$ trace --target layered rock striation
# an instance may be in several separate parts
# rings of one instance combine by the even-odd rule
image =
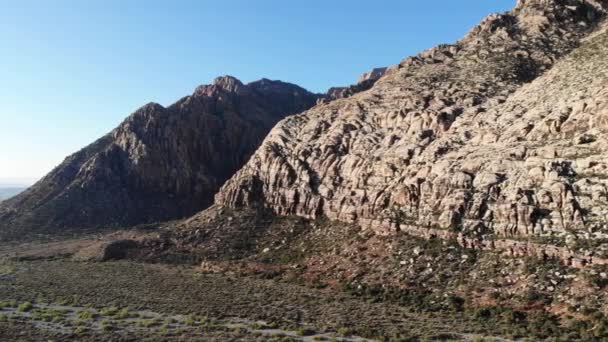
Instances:
[[[173,219],[188,216],[210,205],[218,188],[244,164],[276,122],[288,115],[306,110],[315,104],[319,96],[292,84],[264,79],[244,85],[234,77],[218,77],[213,84],[198,87],[192,95],[183,98],[167,108],[153,102],[140,108],[110,133],[82,150],[72,155],[43,179],[20,195],[2,203],[0,207],[0,231],[22,233],[29,230],[107,227],[125,226]]]
[[[412,227],[447,230],[475,239],[536,237],[540,240],[558,238],[561,243],[572,244],[593,238],[600,241],[607,236],[608,193],[607,126],[608,104],[608,34],[603,23],[608,7],[608,1],[574,0],[521,0],[511,12],[491,15],[455,44],[439,46],[404,60],[367,90],[348,97],[319,105],[303,113],[281,120],[250,160],[217,194],[216,203],[232,207],[267,207],[282,215],[323,216],[372,228],[381,233],[389,233]]]

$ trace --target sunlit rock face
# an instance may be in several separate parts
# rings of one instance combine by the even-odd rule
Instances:
[[[371,89],[327,103],[322,103],[303,113],[283,119],[271,132],[247,164],[224,185],[216,197],[216,203],[233,207],[268,207],[278,214],[328,218],[357,223],[381,233],[394,232],[409,226],[443,229],[482,239],[486,237],[558,236],[564,239],[586,237],[602,238],[608,229],[605,225],[608,209],[608,36],[602,23],[608,7],[608,1],[561,1],[521,0],[510,13],[490,15],[455,44],[439,46],[404,60],[376,81]]]

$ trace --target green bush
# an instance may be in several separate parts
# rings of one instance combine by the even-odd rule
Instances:
[[[17,307],[17,311],[20,312],[27,312],[31,311],[34,307],[32,303],[30,302],[24,302]]]
[[[526,314],[520,311],[508,309],[506,309],[501,315],[501,319],[503,323],[510,324],[521,324],[525,322],[526,320]]]
[[[487,321],[491,319],[495,316],[495,308],[493,307],[485,307],[477,309],[473,312],[473,317],[478,321]]]
[[[81,310],[83,311],[79,311],[76,315],[77,318],[84,321],[90,321],[95,319],[98,315],[95,313],[91,311],[85,310]]]
[[[100,312],[101,315],[108,316],[114,316],[118,314],[120,310],[117,307],[113,306],[111,307],[102,309]]]
[[[562,332],[559,326],[559,322],[557,317],[544,313],[540,313],[532,317],[529,327],[530,332],[536,337],[541,339],[545,339],[552,336],[559,336]]]
[[[448,297],[448,302],[451,309],[456,311],[461,312],[464,310],[465,299],[456,295],[452,295]]]
[[[315,334],[315,332],[314,330],[302,327],[298,329],[297,330],[296,332],[298,336],[310,336]]]
[[[13,308],[17,306],[16,301],[12,300],[7,300],[5,301],[0,301],[0,308]]]
[[[125,319],[130,318],[133,316],[130,312],[128,308],[123,308],[114,315],[116,319]]]
[[[184,323],[185,325],[190,326],[194,326],[196,323],[196,321],[194,317],[195,316],[189,315],[185,318]]]

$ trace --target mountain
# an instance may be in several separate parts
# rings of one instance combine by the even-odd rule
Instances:
[[[183,282],[164,264],[179,265],[179,273],[212,290],[195,292],[189,282],[180,296],[143,291],[146,305],[174,308],[173,300],[197,293],[226,294],[270,294],[261,301],[236,305],[236,316],[273,327],[293,326],[304,339],[313,318],[325,333],[382,340],[475,340],[479,339],[597,341],[608,339],[608,158],[608,0],[519,0],[511,12],[490,15],[455,44],[441,45],[386,68],[376,68],[362,75],[356,85],[334,88],[320,97],[293,85],[265,80],[245,85],[232,77],[222,77],[166,109],[156,104],[145,105],[110,134],[72,156],[49,175],[22,194],[0,204],[0,236],[10,238],[44,230],[127,226],[188,216],[159,224],[43,242],[0,244],[2,255],[11,261],[7,299],[24,291],[51,294],[49,298],[63,298],[90,288],[90,278],[105,294],[140,293],[144,282],[155,289],[164,282],[177,289]],[[228,317],[224,299],[219,309],[207,300],[190,301],[204,304],[192,312]],[[142,278],[112,267],[119,266],[130,271],[151,261],[155,267]],[[292,300],[306,285],[320,292],[304,292],[306,306]],[[149,280],[146,275],[166,273],[174,282]],[[319,306],[321,293],[338,298],[327,307]],[[235,285],[241,281],[257,285],[243,289]],[[278,285],[289,285],[288,293],[277,293]],[[64,271],[70,265],[85,265],[71,272]],[[285,316],[286,324],[277,324],[276,316]],[[38,264],[43,277],[30,271]],[[275,310],[285,304],[287,315]],[[220,286],[208,286],[223,277]],[[109,331],[121,330],[117,323]]]
[[[283,120],[275,127],[246,165],[222,187],[216,198],[217,204],[235,208],[269,207],[275,214],[329,219],[356,224],[380,234],[392,234],[402,231],[415,235],[459,238],[462,244],[496,248],[495,240],[505,238],[507,248],[517,249],[517,239],[526,238],[559,245],[588,241],[601,241],[608,236],[605,218],[608,211],[607,138],[608,33],[603,20],[608,9],[608,1],[576,0],[520,0],[511,12],[489,16],[457,43],[439,46],[404,60],[396,67],[391,68],[368,90],[318,106]],[[550,254],[550,247],[531,251],[523,247],[529,253]],[[591,255],[603,254],[597,248]]]
[[[40,181],[18,196],[2,203],[0,207],[0,230],[5,234],[32,230],[71,229],[126,226],[173,219],[188,216],[210,205],[218,188],[244,164],[274,124],[286,116],[312,107],[320,96],[292,84],[264,79],[244,85],[234,77],[218,77],[212,84],[198,87],[192,95],[183,98],[167,108],[153,102],[141,107],[110,133],[68,158]]]

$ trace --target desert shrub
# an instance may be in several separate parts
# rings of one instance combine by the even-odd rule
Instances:
[[[111,307],[102,309],[100,312],[101,315],[108,316],[113,316],[117,315],[120,310],[117,307],[113,306]]]
[[[265,325],[264,329],[275,329],[279,328],[279,323],[275,321],[271,321]]]
[[[7,300],[3,301],[0,301],[0,308],[13,308],[17,306],[17,305],[16,301],[12,300]]]
[[[106,331],[111,331],[115,328],[114,327],[111,321],[107,319],[103,319],[100,324],[102,330],[108,332]]]
[[[185,318],[184,323],[184,324],[190,326],[194,326],[196,323],[196,321],[194,317],[195,316],[189,315]]]
[[[426,253],[435,258],[436,258],[444,254],[444,241],[438,238],[432,238],[430,239],[422,242],[425,253]],[[453,243],[450,240],[449,244]]]
[[[460,312],[464,310],[465,299],[456,295],[452,295],[448,297],[448,300],[449,306],[452,310]]]
[[[603,277],[599,275],[601,274],[595,274],[587,273],[585,276],[586,280],[591,284],[600,288],[600,289],[604,289],[608,284],[608,277]]]
[[[17,311],[20,312],[27,312],[31,311],[34,307],[32,303],[30,302],[24,302],[17,307]]]
[[[393,334],[393,336],[388,339],[388,341],[393,342],[416,342],[420,341],[420,337],[417,335],[411,335],[407,333],[399,332],[401,333],[397,333]]]
[[[430,340],[435,341],[455,341],[461,338],[461,336],[456,334],[448,333],[438,333],[440,334],[436,334],[430,337]]]
[[[338,332],[339,335],[346,337],[352,335],[352,333],[350,329],[346,327],[340,327],[337,332]]]
[[[310,336],[315,334],[315,331],[311,329],[303,327],[296,329],[296,332],[298,336]]]
[[[501,293],[497,291],[492,291],[494,292],[491,292],[489,297],[494,300],[498,300],[502,299],[502,295]]]
[[[114,315],[116,319],[126,319],[131,317],[134,316],[130,313],[129,308],[123,308]]]
[[[608,320],[607,318],[603,318],[595,327],[592,332],[594,337],[598,338],[607,339],[608,337]]]
[[[526,322],[527,316],[526,314],[520,311],[509,309],[505,309],[501,314],[501,320],[503,323],[510,324],[522,324]]]
[[[409,289],[387,288],[380,285],[349,285],[344,286],[344,291],[354,296],[363,298],[372,303],[385,302],[392,302],[412,309],[416,311],[429,311],[433,312],[441,310],[446,308],[427,290],[417,289]]]
[[[482,308],[474,309],[473,316],[477,321],[481,321],[481,322],[490,320],[491,319],[496,315],[496,308],[494,307],[484,307]]]
[[[552,336],[558,336],[562,332],[559,325],[559,320],[554,316],[550,315],[546,313],[540,313],[530,317],[529,330],[531,334],[540,339],[545,339]]]
[[[66,305],[68,304],[68,300],[62,297],[59,297],[54,300],[54,302],[58,305]]]
[[[83,311],[79,311],[76,315],[77,318],[84,321],[90,321],[95,319],[98,315],[95,313],[91,311],[87,310],[81,310]]]
[[[75,328],[74,333],[76,335],[82,335],[86,333],[87,332],[87,328],[83,326],[79,326]]]
[[[156,319],[141,319],[137,323],[136,322],[137,326],[148,328],[155,326],[155,325],[159,325],[161,323]]]
[[[51,309],[47,308],[40,308],[32,311],[31,316],[36,320],[48,322],[52,322],[50,321],[57,322],[62,321],[64,316],[65,312],[58,310]]]
[[[551,303],[551,298],[545,294],[538,291],[534,289],[529,289],[524,295],[524,301],[525,299],[528,303],[535,302],[541,302],[547,304]]]

